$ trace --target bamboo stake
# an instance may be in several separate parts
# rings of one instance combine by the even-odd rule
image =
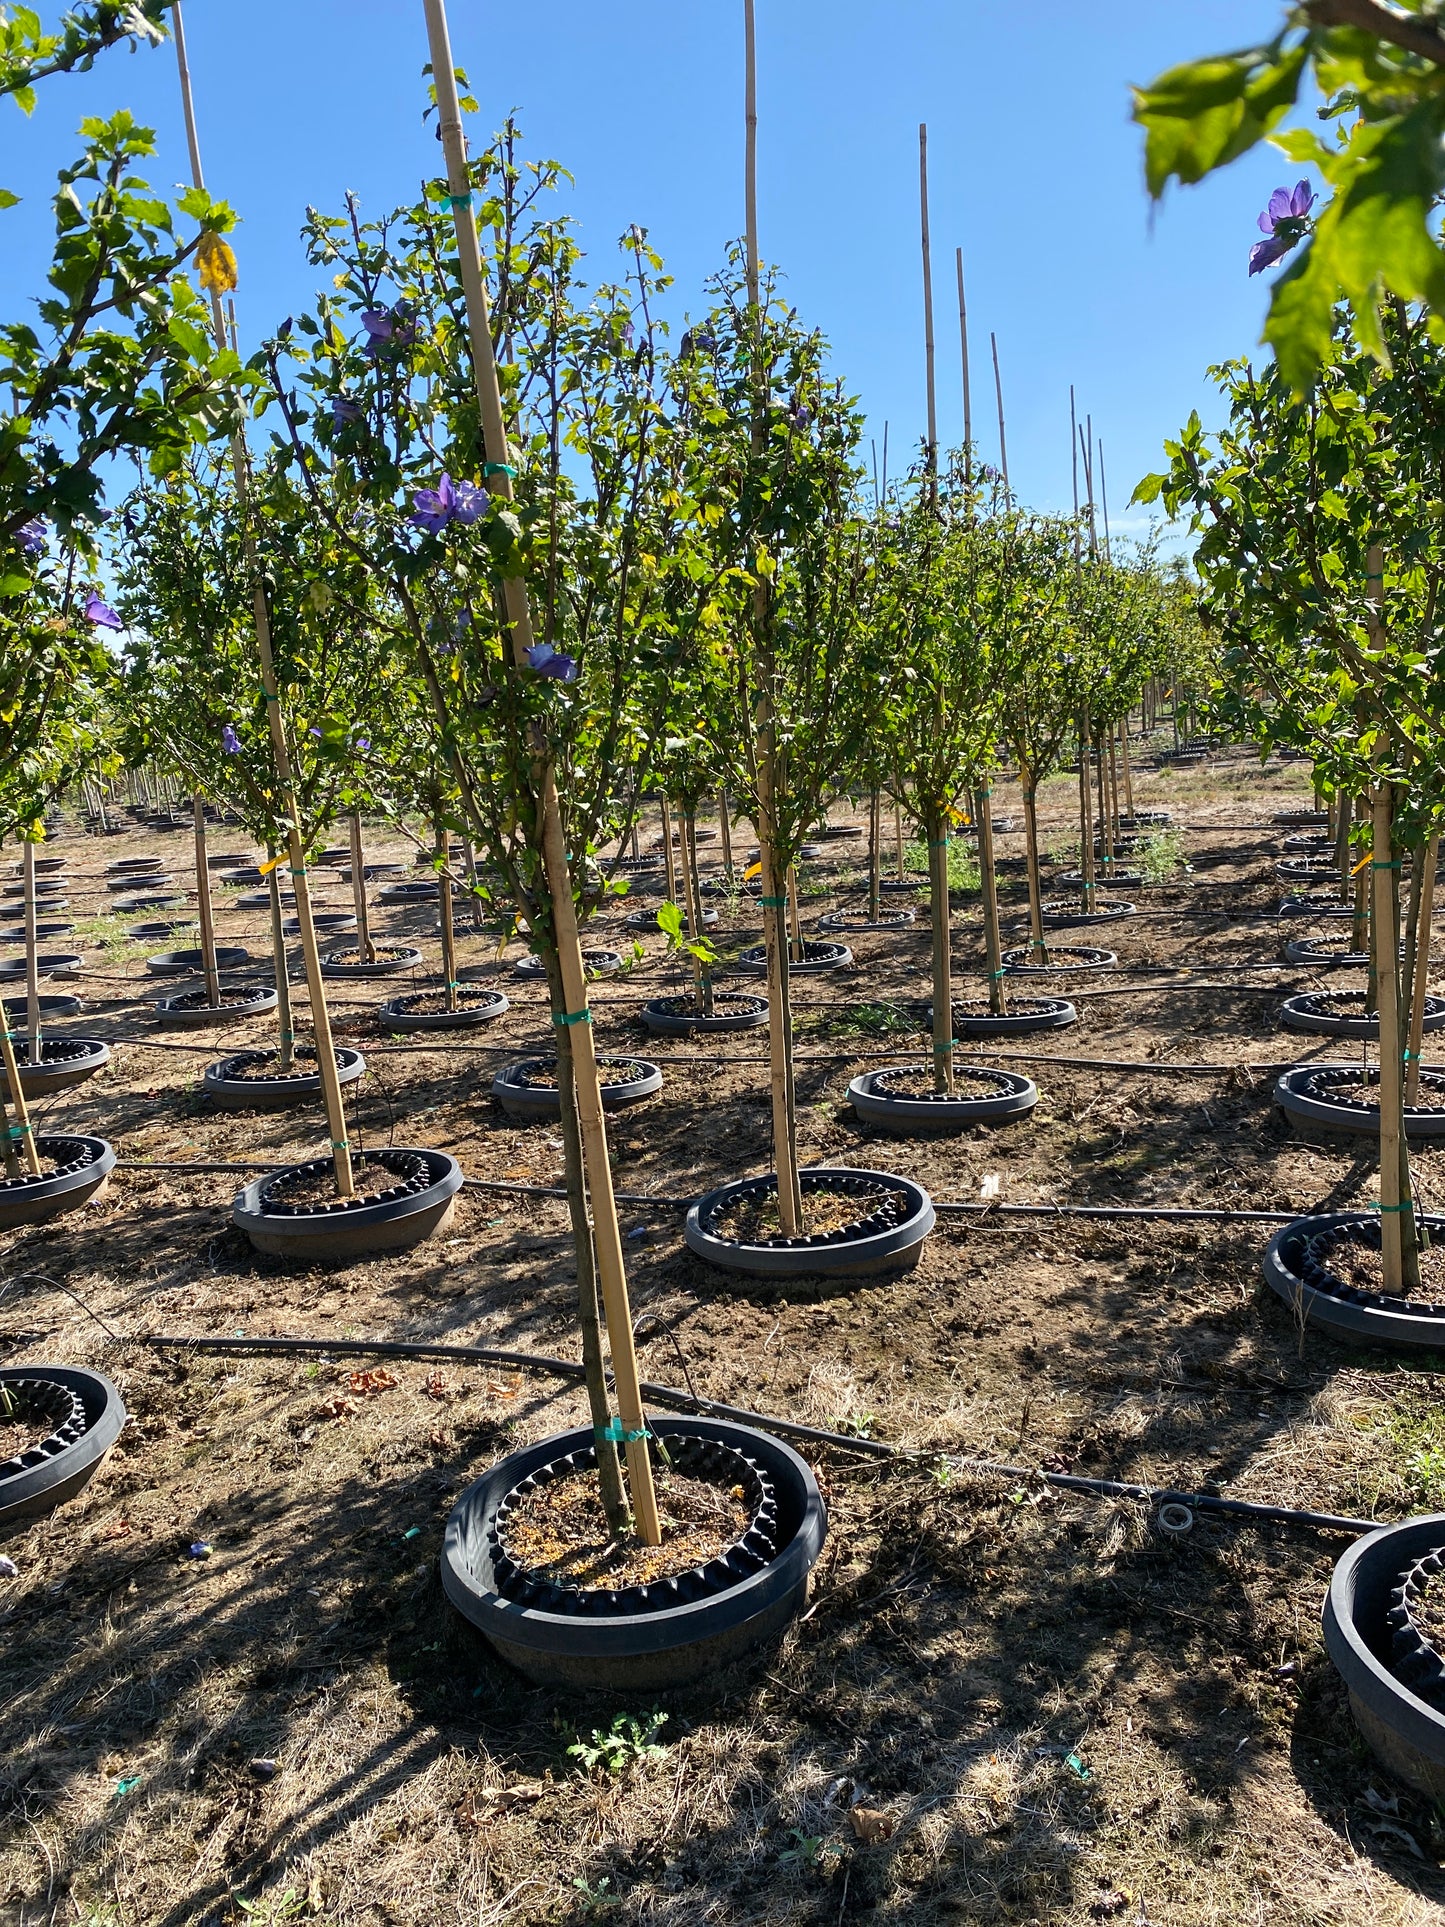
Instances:
[[[1078,431],[1076,410],[1075,387],[1070,383],[1070,423],[1071,459],[1073,499],[1073,558],[1076,571],[1081,563],[1081,548],[1079,519],[1080,511],[1078,464]]]
[[[220,1008],[221,998],[215,943],[213,911],[210,890],[203,798],[198,791],[192,795],[192,815],[200,944],[207,1002],[212,1009]]]
[[[661,834],[664,856],[667,897],[670,902],[678,903],[677,874],[670,810],[665,794],[660,801],[661,821]]]
[[[661,1538],[634,1343],[622,1243],[611,1173],[583,961],[553,765],[543,743],[537,745],[545,875],[550,895],[564,1012],[555,1014],[570,1029],[584,1161],[593,1210],[595,1246],[638,1535],[645,1544],[660,1545]],[[506,434],[444,0],[424,0],[438,115],[467,312],[468,331],[491,487],[507,501],[513,499]],[[515,664],[524,668],[532,636],[525,580],[509,578],[502,586]]]
[[[1111,847],[1116,856],[1120,848],[1121,829],[1120,823],[1118,765],[1117,754],[1117,724],[1108,726],[1106,733],[1108,749],[1109,779],[1109,815]]]
[[[733,867],[732,828],[727,790],[725,786],[718,791],[718,810],[723,872],[724,878],[731,878]]]
[[[268,858],[272,860],[267,876],[275,980],[278,1000],[277,1011],[279,1030],[278,1069],[285,1074],[293,1068],[295,1049],[294,1017],[291,996],[282,904],[275,848],[268,848]]]
[[[1419,1090],[1424,1015],[1430,970],[1430,946],[1440,834],[1437,830],[1429,839],[1416,865],[1419,904],[1415,953],[1412,959],[1411,994],[1404,1101],[1409,1106],[1416,1102]]]
[[[897,877],[901,883],[906,877],[903,819],[901,800],[895,775],[895,785],[893,793],[895,850]]]
[[[697,887],[695,851],[695,815],[692,809],[684,808],[679,839],[680,877],[686,930],[695,945],[703,940],[703,923],[700,891]],[[695,995],[699,1012],[706,1017],[714,1014],[710,971],[695,950],[692,955]]]
[[[439,820],[434,826],[434,854],[438,871],[438,902],[443,973],[445,982],[445,1008],[449,1013],[458,1010],[458,986],[456,978],[456,958],[452,887],[449,863],[449,849],[447,832],[443,823]]]
[[[27,990],[27,1020],[29,1063],[38,1067],[42,1062],[42,1028],[39,984],[35,852],[35,843],[27,838],[22,847],[22,864]]]
[[[1088,713],[1087,706],[1080,711],[1079,730],[1079,796],[1080,800],[1082,896],[1086,912],[1094,908],[1095,874],[1091,768],[1091,735]]]
[[[992,823],[992,790],[988,783],[975,793],[974,807],[977,823],[982,905],[989,978],[989,1003],[991,1014],[1002,1015],[1005,1011],[1004,977]]]
[[[1003,479],[1006,505],[1011,504],[1011,496],[1006,439],[1004,405],[996,335],[991,331],[990,339],[996,394],[999,434],[1001,471]]]
[[[359,962],[372,965],[376,960],[376,950],[370,934],[363,848],[361,816],[359,810],[352,810],[349,817],[350,867],[354,910],[357,922],[357,949]]]
[[[878,923],[881,913],[881,793],[875,786],[870,793],[869,810],[869,880],[868,917],[871,922]]]
[[[287,849],[301,939],[319,1073],[328,1122],[337,1195],[343,1200],[356,1194],[344,1106],[312,912],[304,842],[301,835],[293,772],[285,734],[274,664],[266,590],[246,512],[249,493],[249,464],[244,439],[238,429],[231,439],[232,466],[242,527],[244,558],[252,583],[254,619],[261,681],[278,787],[286,816]],[[171,14],[177,57],[184,117],[194,185],[203,189],[204,184],[180,0],[175,0]],[[217,344],[227,346],[225,317],[219,293],[212,291],[212,318]]]
[[[787,876],[787,888],[790,940],[790,957],[792,962],[801,962],[804,956],[800,912],[800,892],[796,867],[790,866]]]
[[[1120,728],[1120,743],[1126,812],[1132,824],[1135,815],[1129,742],[1129,719],[1127,713]]]
[[[973,440],[969,344],[962,247],[957,247],[955,251],[959,317],[963,410],[965,486],[971,494],[973,476],[972,458]]]
[[[932,813],[925,821],[930,881],[930,904],[933,1002],[933,1080],[935,1092],[952,1095],[954,1088],[953,1051],[954,1046],[951,986],[951,909],[948,872],[949,839],[941,816]]]
[[[25,1101],[8,1013],[0,1013],[0,1062],[3,1066],[6,1087],[0,1094],[0,1154],[7,1179],[17,1180],[26,1174],[37,1176],[41,1175],[38,1155]],[[12,1125],[9,1121],[6,1106],[7,1093],[17,1121]],[[25,1148],[25,1169],[17,1152],[18,1144]]]
[[[1043,932],[1036,795],[1029,767],[1021,755],[1019,761],[1019,776],[1023,797],[1026,839],[1026,862],[1029,892],[1031,961],[1048,962],[1048,954]]]
[[[1102,438],[1098,439],[1097,445],[1100,485],[1100,498],[1104,529],[1104,553],[1106,561],[1112,561],[1105,469],[1104,464],[1104,452]]]
[[[1375,788],[1373,806],[1372,870],[1379,1026],[1380,1160],[1380,1202],[1385,1292],[1404,1293],[1404,1217],[1411,1212],[1408,1177],[1404,1166],[1402,1116],[1403,1093],[1398,988],[1398,909],[1392,898],[1392,845],[1393,785],[1384,781]]]
[[[938,454],[935,373],[935,353],[928,190],[926,123],[919,123],[920,215],[924,315],[927,435],[925,461],[930,501],[936,505]]]

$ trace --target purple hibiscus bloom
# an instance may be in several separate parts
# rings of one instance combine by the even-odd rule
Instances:
[[[360,737],[355,740],[353,747],[357,753],[364,753],[370,750],[371,746],[370,738]]]
[[[225,753],[229,755],[235,755],[241,752],[242,744],[235,727],[227,722],[221,729],[221,745]]]
[[[89,591],[83,611],[84,618],[93,625],[119,631],[123,626],[119,617],[108,606],[94,589]]]
[[[1316,198],[1307,181],[1301,179],[1292,192],[1284,186],[1273,191],[1265,211],[1258,216],[1258,227],[1268,238],[1251,247],[1249,258],[1249,274],[1254,275],[1281,260],[1305,235],[1307,218]]]
[[[22,525],[18,532],[18,539],[21,550],[26,554],[33,556],[43,553],[46,543],[46,531],[44,522],[37,517]]]
[[[332,399],[331,408],[333,427],[339,430],[362,419],[364,411],[363,403],[346,396],[339,396]]]
[[[411,345],[416,339],[416,327],[400,305],[394,308],[363,311],[360,318],[367,337],[364,346],[367,353],[375,357],[386,350],[401,350]]]
[[[444,472],[436,488],[414,491],[414,511],[409,519],[412,524],[432,534],[440,533],[454,520],[466,525],[474,523],[487,509],[490,499],[486,491],[476,485],[465,482],[454,483],[450,475]]]
[[[542,676],[569,683],[576,680],[579,672],[577,661],[567,654],[557,651],[550,643],[540,642],[530,646],[526,651],[527,662],[532,670]]]

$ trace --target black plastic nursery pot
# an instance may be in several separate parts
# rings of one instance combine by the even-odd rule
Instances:
[[[543,1121],[560,1117],[560,1095],[557,1083],[533,1082],[534,1076],[556,1076],[556,1059],[551,1056],[534,1056],[509,1062],[495,1074],[490,1092],[508,1116],[519,1122]],[[598,1053],[602,1107],[610,1113],[639,1103],[657,1093],[664,1079],[660,1067],[644,1059],[613,1053]]]
[[[81,1207],[103,1192],[117,1157],[111,1145],[101,1138],[80,1134],[39,1133],[34,1140],[41,1160],[54,1166],[39,1177],[28,1175],[15,1179],[6,1178],[0,1166],[0,1231],[39,1224]]]
[[[275,1011],[278,1004],[278,992],[273,986],[251,984],[223,987],[218,1005],[210,1005],[204,985],[159,1001],[154,1006],[157,1023],[163,1029],[200,1029],[251,1020]]]
[[[1124,831],[1153,829],[1169,825],[1171,821],[1171,811],[1166,808],[1137,808],[1131,813],[1122,814],[1118,819],[1121,827]]]
[[[217,880],[224,886],[252,886],[264,883],[266,879],[257,865],[251,864],[240,864],[233,868],[220,871]]]
[[[102,1374],[76,1367],[40,1363],[0,1368],[0,1385],[19,1420],[33,1427],[34,1443],[0,1463],[0,1541],[12,1537],[78,1494],[96,1474],[128,1417],[116,1386]]]
[[[880,890],[886,893],[927,893],[931,887],[931,881],[927,874],[918,874],[910,873],[900,878],[896,875],[880,878]]]
[[[278,1064],[279,1052],[274,1049],[240,1051],[206,1067],[202,1085],[204,1095],[220,1108],[230,1110],[278,1111],[321,1096],[322,1082],[313,1047],[299,1045],[293,1055],[293,1068],[288,1072],[266,1068]],[[339,1084],[345,1088],[365,1076],[366,1064],[361,1052],[349,1046],[336,1046],[335,1053]]]
[[[1380,1126],[1380,1106],[1343,1093],[1358,1087],[1376,1084],[1378,1073],[1372,1069],[1363,1073],[1360,1066],[1312,1062],[1293,1066],[1277,1079],[1274,1100],[1296,1125],[1338,1134],[1378,1138]],[[1445,1072],[1422,1068],[1419,1081],[1421,1103],[1404,1106],[1404,1125],[1407,1141],[1445,1138]]]
[[[1296,828],[1327,827],[1329,818],[1326,812],[1313,810],[1291,810],[1276,813],[1272,819],[1275,824],[1283,827]]]
[[[1260,1264],[1265,1283],[1286,1303],[1299,1325],[1320,1329],[1332,1337],[1354,1344],[1364,1340],[1384,1346],[1433,1351],[1445,1348],[1445,1304],[1399,1297],[1352,1280],[1347,1260],[1352,1246],[1377,1255],[1381,1249],[1381,1223],[1378,1214],[1332,1213],[1302,1217],[1281,1228],[1269,1242]],[[1445,1238],[1445,1218],[1423,1216],[1417,1221],[1433,1245]]]
[[[204,952],[198,947],[155,954],[146,960],[146,969],[151,974],[159,976],[173,976],[189,974],[204,969]],[[216,945],[215,950],[215,964],[218,971],[231,971],[244,967],[253,961],[245,947]]]
[[[378,901],[385,903],[431,903],[437,901],[439,892],[437,879],[434,877],[410,880],[385,885],[378,893]]]
[[[457,1010],[419,1008],[428,1000],[440,995],[436,990],[420,991],[389,1000],[380,1006],[378,1017],[382,1028],[402,1034],[471,1028],[484,1024],[502,1015],[510,1008],[509,1001],[502,992],[483,987],[474,988],[464,985],[457,989]]]
[[[695,1032],[720,1032],[744,1030],[766,1026],[769,1015],[767,997],[715,990],[713,994],[713,1015],[701,1014],[694,992],[654,999],[643,1006],[639,1014],[648,1031],[660,1035],[685,1035]]]
[[[1285,1029],[1296,1032],[1335,1035],[1366,1040],[1379,1038],[1379,1013],[1365,1010],[1365,992],[1306,992],[1285,1000],[1278,1013]],[[1426,1032],[1436,1030],[1445,1025],[1445,999],[1427,996],[1424,1001],[1423,1027]]]
[[[1298,883],[1324,882],[1330,880],[1338,881],[1339,872],[1335,864],[1328,858],[1297,857],[1282,857],[1274,863],[1275,875],[1284,881]]]
[[[802,958],[794,959],[789,945],[788,971],[790,976],[819,974],[852,965],[854,960],[850,949],[842,943],[830,940],[805,940],[802,945]],[[766,944],[757,944],[744,949],[736,960],[737,968],[754,975],[765,974],[767,967]]]
[[[1289,894],[1281,900],[1277,914],[1282,920],[1304,917],[1327,919],[1354,919],[1353,907],[1342,902],[1337,891]]]
[[[55,902],[70,886],[69,880],[58,872],[46,877],[37,877],[34,887],[38,905],[41,909],[53,909],[65,906]],[[12,882],[3,886],[0,893],[5,899],[23,899],[26,893],[26,885],[22,882]],[[6,914],[13,914],[18,906],[8,901],[5,905]]]
[[[21,1088],[27,1100],[43,1097],[86,1081],[111,1060],[110,1047],[102,1040],[46,1034],[42,1036],[39,1064],[30,1064],[29,1039],[21,1035],[14,1043]],[[4,1066],[0,1064],[0,1086],[8,1095],[9,1085]]]
[[[1425,1617],[1442,1582],[1445,1554],[1445,1514],[1419,1517],[1359,1537],[1336,1563],[1322,1612],[1325,1646],[1346,1687],[1353,1716],[1367,1744],[1388,1770],[1435,1802],[1445,1801],[1445,1667]]]
[[[354,913],[338,911],[314,911],[312,917],[313,928],[319,936],[348,933],[357,929],[357,920]],[[301,928],[299,919],[292,917],[286,919],[283,926],[285,934],[295,936],[300,934]]]
[[[1107,891],[1109,888],[1142,886],[1146,880],[1143,872],[1121,868],[1110,867],[1105,874],[1095,877],[1095,888]],[[1082,871],[1072,870],[1061,873],[1056,880],[1059,886],[1065,888],[1082,888],[1084,879]]]
[[[306,1264],[329,1265],[410,1248],[446,1228],[464,1180],[458,1160],[446,1153],[428,1149],[390,1147],[352,1154],[356,1195],[346,1201],[331,1196],[320,1202],[287,1202],[287,1191],[301,1185],[307,1194],[323,1185],[332,1167],[330,1156],[275,1171],[246,1185],[233,1204],[232,1221],[261,1253]]]
[[[1081,900],[1073,901],[1062,899],[1043,902],[1040,906],[1041,919],[1046,927],[1057,927],[1091,925],[1116,921],[1136,914],[1136,905],[1123,900],[1096,898],[1092,908],[1086,908]]]
[[[738,1207],[777,1200],[777,1180],[774,1174],[731,1182],[707,1194],[689,1209],[685,1225],[685,1241],[695,1254],[719,1269],[775,1280],[872,1276],[913,1266],[936,1219],[930,1195],[911,1180],[883,1172],[845,1167],[808,1167],[799,1172],[805,1207],[810,1193],[857,1200],[859,1216],[835,1231],[749,1242],[727,1235],[726,1217]]]
[[[143,910],[156,909],[172,909],[181,910],[186,907],[186,900],[182,897],[166,893],[151,894],[141,893],[116,900],[111,907],[116,915],[131,915]]]
[[[194,926],[192,920],[185,918],[172,918],[146,921],[130,927],[126,933],[130,938],[139,941],[147,941],[170,936]]]
[[[364,961],[358,948],[328,952],[321,957],[322,978],[341,981],[378,979],[405,973],[420,966],[423,962],[422,953],[411,945],[376,944],[374,961]]]
[[[69,860],[65,855],[45,858],[38,857],[34,859],[34,867],[37,877],[42,877],[52,875],[65,869]],[[12,862],[9,867],[9,875],[16,877],[23,877],[24,869],[24,862]]]
[[[38,1013],[43,1024],[54,1020],[79,1014],[84,1008],[83,998],[76,993],[59,992],[40,995],[37,999]],[[0,1000],[0,1007],[12,1022],[28,1024],[30,1017],[30,1006],[27,996],[7,996]]]
[[[1351,950],[1349,937],[1331,938],[1307,937],[1287,940],[1283,947],[1283,954],[1286,961],[1292,964],[1323,969],[1346,967],[1355,968],[1367,968],[1370,960],[1367,952]]]
[[[1111,951],[1090,946],[1070,946],[1049,944],[1047,948],[1049,962],[1030,962],[1031,950],[1030,946],[1019,946],[1003,951],[1001,961],[1005,970],[1010,976],[1032,977],[1080,973],[1095,970],[1110,970],[1117,967],[1117,954]]]
[[[956,1037],[990,1037],[1023,1035],[1068,1026],[1078,1020],[1074,1004],[1063,998],[1014,996],[1004,1013],[993,1013],[986,999],[954,1000],[952,1028]],[[927,1018],[931,1025],[933,1009],[931,1002],[926,1008]]]
[[[820,931],[831,933],[884,932],[905,928],[916,923],[917,912],[911,905],[898,910],[881,914],[877,919],[870,919],[866,912],[839,911],[827,913],[819,918],[817,926]]]
[[[1036,1084],[1021,1075],[969,1064],[955,1068],[956,1092],[944,1094],[908,1089],[909,1082],[918,1081],[919,1066],[894,1066],[862,1073],[848,1085],[847,1096],[860,1120],[901,1135],[962,1129],[977,1124],[998,1125],[1027,1117],[1038,1101]]]
[[[623,960],[620,954],[606,949],[592,948],[583,950],[581,954],[585,970],[590,975],[598,976],[616,973],[622,969]],[[528,979],[545,979],[545,966],[541,957],[529,952],[513,965],[514,975]]]
[[[1299,831],[1284,837],[1281,847],[1288,855],[1327,856],[1334,846],[1334,839],[1327,834]]]
[[[38,975],[43,978],[55,976],[75,976],[83,971],[83,958],[78,952],[40,953],[37,958]],[[23,957],[0,960],[0,984],[26,980],[28,972],[27,960]]]
[[[156,869],[147,869],[143,871],[118,871],[106,879],[106,889],[113,894],[123,895],[140,887],[148,891],[175,888],[175,878]]]
[[[47,939],[69,935],[74,927],[70,922],[63,920],[42,919],[36,922],[35,933],[38,939]],[[25,926],[0,928],[0,944],[24,944],[27,940]]]
[[[516,1503],[540,1483],[595,1467],[595,1446],[589,1429],[555,1435],[502,1460],[462,1493],[448,1520],[441,1561],[442,1586],[454,1607],[481,1633],[496,1654],[536,1684],[593,1690],[650,1691],[698,1682],[776,1635],[802,1608],[827,1529],[826,1508],[807,1462],[782,1441],[742,1426],[710,1418],[652,1417],[648,1427],[680,1472],[727,1483],[745,1494],[751,1521],[745,1534],[719,1558],[668,1579],[613,1590],[564,1586],[518,1565],[508,1548],[508,1520]]]

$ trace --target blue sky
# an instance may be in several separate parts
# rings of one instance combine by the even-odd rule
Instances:
[[[1216,416],[1207,364],[1257,348],[1269,278],[1246,279],[1247,254],[1268,190],[1296,173],[1266,148],[1201,187],[1173,193],[1151,220],[1127,88],[1181,58],[1258,42],[1278,26],[1278,0],[967,0],[759,0],[760,223],[763,254],[781,264],[802,317],[830,335],[837,365],[895,451],[915,443],[925,425],[917,184],[917,123],[928,122],[941,434],[953,440],[962,430],[953,247],[964,246],[973,355],[975,437],[988,458],[997,449],[987,335],[999,335],[1014,489],[1040,508],[1067,507],[1070,497],[1068,391],[1071,380],[1103,439],[1115,527],[1128,522],[1127,495],[1192,407]],[[577,178],[567,198],[589,248],[606,254],[628,222],[644,223],[677,279],[676,309],[701,303],[702,284],[742,225],[742,0],[558,0],[533,8],[451,0],[452,42],[490,126],[516,107],[532,151],[557,157]],[[351,187],[371,212],[413,196],[424,173],[439,171],[435,139],[421,124],[425,40],[421,0],[185,0],[208,186],[238,207],[241,330],[252,342],[308,299],[313,284],[296,236],[306,202],[335,210]],[[81,116],[126,106],[159,133],[154,184],[181,183],[187,169],[171,47],[110,55],[89,75],[48,81],[32,121],[0,102],[0,179],[25,199],[0,219],[0,314],[16,317],[41,282],[49,246],[48,198]]]

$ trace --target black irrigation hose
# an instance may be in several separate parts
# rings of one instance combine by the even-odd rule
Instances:
[[[1246,1210],[1218,1207],[1142,1206],[950,1201],[933,1200],[935,1212],[983,1218],[995,1216],[1026,1216],[1056,1219],[1076,1217],[1110,1220],[1136,1219],[1182,1221],[1291,1223],[1308,1213],[1301,1210]],[[272,1162],[242,1161],[146,1161],[118,1158],[116,1168],[193,1174],[267,1172],[285,1168]],[[493,1180],[465,1177],[464,1189],[564,1200],[568,1194],[565,1187],[538,1185],[516,1180]],[[697,1199],[615,1192],[616,1203],[637,1207],[652,1206],[666,1211],[689,1210]]]
[[[644,1381],[639,1388],[646,1403],[723,1419],[864,1457],[927,1466],[943,1463],[952,1468],[1010,1481],[1036,1480],[1058,1489],[1101,1498],[1124,1498],[1154,1506],[1177,1505],[1234,1518],[1304,1526],[1320,1530],[1357,1535],[1378,1530],[1379,1522],[1190,1492],[1018,1466],[960,1455],[919,1453],[871,1439],[850,1436],[703,1398],[674,1387]],[[182,1350],[396,1357],[497,1365],[580,1381],[586,1377],[581,1362],[495,1348],[402,1342],[277,1338],[196,1337],[152,1333],[139,1341],[153,1347]]]

